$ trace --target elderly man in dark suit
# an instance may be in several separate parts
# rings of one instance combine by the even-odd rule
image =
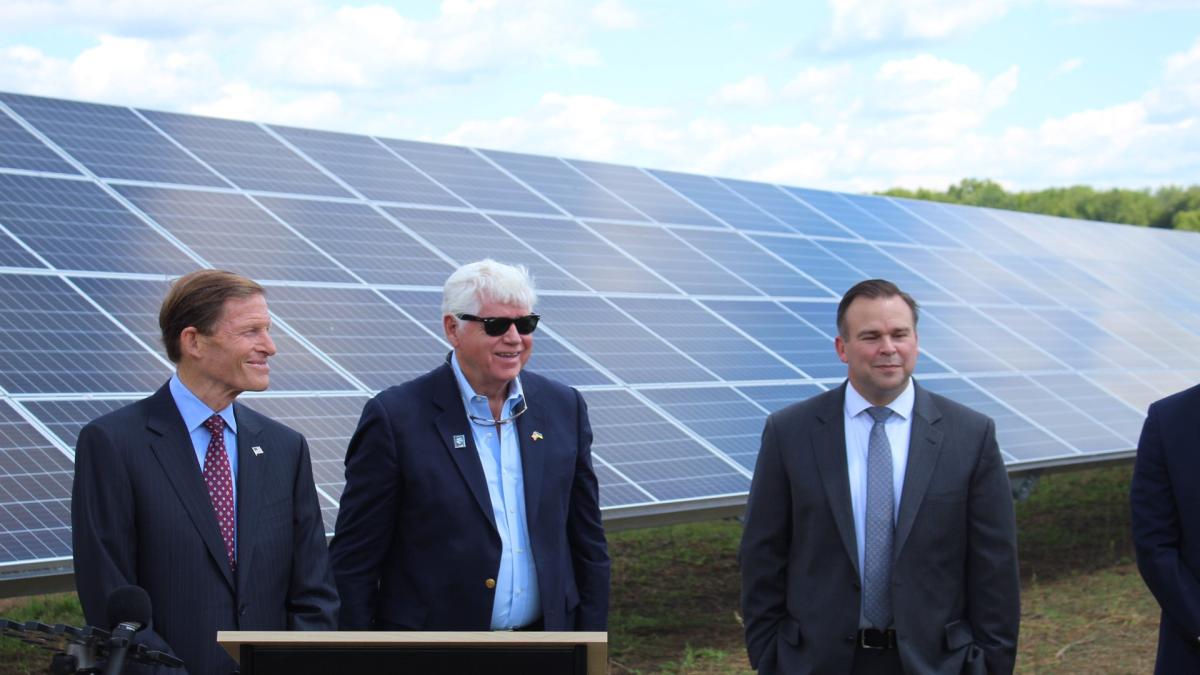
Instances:
[[[917,302],[888,281],[869,279],[848,290],[838,308],[836,352],[848,366],[848,383],[779,411],[768,417],[752,484],[740,554],[744,623],[750,661],[761,673],[814,674],[908,674],[1011,673],[1014,667],[1019,613],[1014,507],[991,419],[922,388],[911,377],[918,355]]]
[[[576,390],[522,369],[531,355],[538,315],[531,313],[536,297],[525,269],[485,260],[460,267],[445,283],[442,309],[444,334],[453,349],[446,362],[414,380],[386,389],[366,404],[346,455],[346,482],[330,552],[342,602],[342,629],[412,630],[606,630],[610,569],[590,451],[592,437],[584,401]]]
[[[217,630],[334,630],[338,606],[306,441],[301,434],[234,401],[241,392],[266,390],[269,380],[268,358],[277,351],[268,331],[271,323],[262,287],[247,278],[219,270],[200,270],[176,280],[162,306],[159,320],[168,357],[178,366],[175,375],[153,395],[90,422],[79,434],[72,502],[75,583],[88,623],[107,628],[106,601],[113,589],[132,583],[147,590],[153,607],[152,625],[138,633],[137,639],[152,648],[173,651],[192,675],[236,673],[237,663],[216,643]]]
[[[1140,438],[1131,489],[1132,528],[1138,566],[1144,580],[1162,608],[1155,673],[1161,675],[1180,673],[1200,673],[1200,492],[1197,488],[1200,471],[1200,386],[1196,386],[1151,404]]]

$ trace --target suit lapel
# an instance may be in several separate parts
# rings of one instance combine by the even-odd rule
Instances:
[[[263,456],[253,454],[252,447],[263,447],[262,430],[252,415],[245,414],[245,408],[236,402],[234,410],[237,421],[238,466],[237,525],[237,575],[240,589],[248,581],[243,575],[249,574],[259,527],[259,516],[262,510],[263,493],[262,489],[265,473],[265,461]]]
[[[812,434],[813,449],[821,476],[821,481],[828,499],[835,523],[844,547],[857,572],[859,568],[852,504],[850,496],[845,437],[844,411],[845,383],[842,388],[826,398],[827,405],[817,413],[818,424]]]
[[[561,439],[544,439],[541,430],[545,428],[542,416],[543,411],[541,405],[529,407],[529,411],[517,419],[517,438],[521,454],[526,515],[526,522],[531,524],[536,522],[544,473],[546,453],[554,446],[548,445]],[[531,378],[525,378],[522,383],[526,406],[537,395],[536,385]]]
[[[943,433],[934,426],[941,418],[941,414],[928,393],[914,382],[915,396],[908,457],[897,522],[893,550],[893,559],[897,559],[912,528],[942,448]]]
[[[435,421],[441,441],[469,488],[479,507],[495,529],[495,520],[485,476],[465,410],[452,367],[447,364],[442,366],[434,383],[434,403],[438,410]],[[464,447],[455,447],[455,437],[464,440]]]
[[[216,516],[195,455],[191,439],[168,387],[164,385],[150,399],[150,411],[146,426],[153,435],[150,444],[154,454],[203,541],[232,589],[233,579],[224,543],[217,524]]]

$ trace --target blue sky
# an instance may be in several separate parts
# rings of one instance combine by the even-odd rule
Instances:
[[[1200,183],[1200,2],[1177,0],[700,0],[685,2],[617,0],[448,0],[444,2],[364,3],[305,0],[7,0],[0,4],[0,90],[597,160],[860,192],[896,186],[941,188],[964,177],[992,178],[1015,190],[1075,184],[1134,187]]]

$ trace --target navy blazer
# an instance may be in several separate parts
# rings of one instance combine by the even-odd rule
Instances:
[[[914,384],[915,396],[908,457],[896,525],[891,575],[892,602],[899,654],[905,672],[942,675],[1011,673],[1014,667],[1020,608],[1014,508],[1010,486],[990,418]],[[777,411],[766,422],[749,498],[740,553],[744,625],[750,663],[762,673],[840,674],[851,671],[860,616],[861,586],[846,455],[843,386]]]
[[[1131,488],[1132,530],[1138,566],[1144,580],[1162,608],[1155,673],[1200,673],[1200,386],[1196,386],[1151,404],[1140,438]]]
[[[335,630],[338,605],[306,441],[301,434],[238,403],[233,406],[238,425],[237,558],[236,576],[232,571],[193,445],[168,386],[164,385],[153,395],[94,420],[82,429],[78,440],[71,512],[76,586],[88,624],[107,628],[106,601],[113,588],[134,583],[149,592],[153,611],[152,628],[138,632],[139,640],[154,648],[170,650],[185,661],[185,669],[193,675],[223,674],[237,671],[237,663],[216,643],[217,630]]]
[[[425,375],[381,392],[366,404],[345,458],[346,482],[330,552],[342,604],[341,629],[489,630],[502,548],[486,482],[452,366],[444,364]],[[576,390],[527,371],[520,375],[528,411],[516,420],[520,440],[527,517],[546,631],[606,630],[610,568],[590,450],[592,436],[584,400]],[[455,448],[456,436],[466,444]]]

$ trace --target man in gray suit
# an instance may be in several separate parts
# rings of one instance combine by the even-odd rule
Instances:
[[[1019,617],[1019,588],[1012,493],[989,418],[920,387],[911,377],[918,355],[918,304],[889,281],[868,280],[851,287],[838,306],[836,351],[848,368],[848,383],[772,414],[767,420],[749,498],[740,553],[743,610],[749,659],[760,673],[939,673],[1011,673],[1014,667]]]

